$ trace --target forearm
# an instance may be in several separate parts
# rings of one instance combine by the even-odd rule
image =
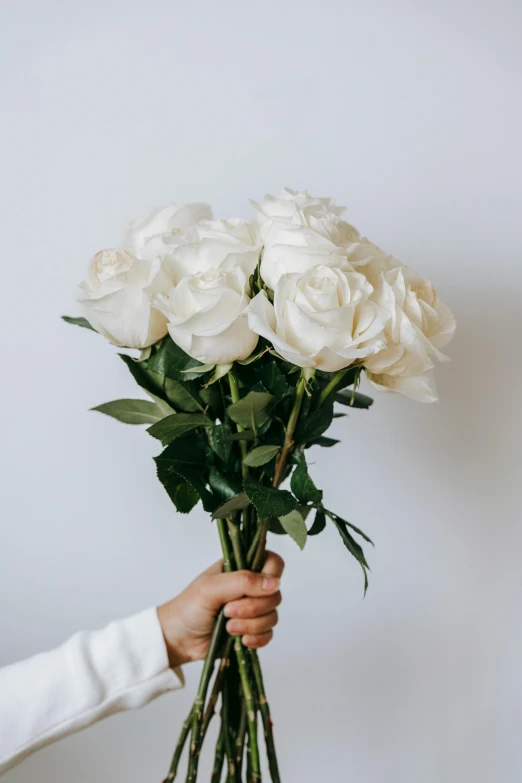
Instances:
[[[166,691],[183,687],[182,672],[170,670],[166,647],[155,609],[150,609],[125,620],[112,623],[101,631],[78,633],[60,647],[0,670],[0,773],[4,772],[34,751],[116,712],[142,706]]]

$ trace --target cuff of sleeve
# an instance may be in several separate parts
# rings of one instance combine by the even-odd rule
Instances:
[[[166,645],[156,608],[152,607],[122,621],[125,626],[125,635],[132,652],[132,658],[142,670],[136,673],[136,681],[161,680],[162,690],[176,690],[185,686],[185,679],[181,666],[174,669],[170,668]]]

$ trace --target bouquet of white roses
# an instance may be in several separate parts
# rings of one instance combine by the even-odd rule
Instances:
[[[162,443],[163,451],[155,458],[158,477],[178,511],[186,514],[200,501],[217,525],[225,570],[263,568],[267,532],[290,535],[301,548],[330,521],[363,571],[366,591],[368,566],[359,538],[371,542],[364,532],[323,505],[323,493],[308,473],[306,450],[312,446],[332,447],[337,441],[324,435],[336,415],[334,405],[368,408],[373,400],[357,390],[363,370],[374,387],[400,392],[418,401],[431,402],[437,398],[432,372],[434,359],[445,360],[441,350],[452,337],[456,326],[451,311],[438,298],[433,286],[368,240],[342,218],[345,211],[330,199],[285,189],[278,198],[268,196],[260,203],[252,202],[257,219],[251,222],[236,218],[215,221],[207,204],[169,205],[130,225],[120,249],[102,250],[94,256],[76,296],[84,315],[66,320],[97,331],[118,347],[141,350],[138,356],[119,354],[149,399],[123,399],[101,405],[95,409],[128,424],[147,424],[147,432]],[[219,613],[203,668],[196,699],[182,730],[166,780],[174,780],[188,739],[187,783],[196,781],[201,746],[219,700],[221,720],[211,781],[221,781],[224,767],[226,783],[262,780],[257,722],[262,722],[272,783],[280,781],[271,720],[258,654],[225,634],[225,616]],[[289,478],[288,489],[279,488]]]

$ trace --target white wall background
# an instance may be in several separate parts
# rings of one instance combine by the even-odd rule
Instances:
[[[170,200],[209,200],[219,216],[250,213],[247,200],[287,185],[334,197],[350,206],[349,218],[377,242],[433,279],[458,316],[459,334],[450,349],[454,362],[438,369],[441,403],[428,408],[393,396],[379,395],[373,409],[334,423],[343,445],[317,455],[316,475],[331,506],[368,530],[375,540],[370,590],[364,602],[359,569],[331,529],[300,553],[292,542],[274,542],[287,561],[284,605],[275,641],[263,655],[277,729],[285,783],[359,780],[386,783],[517,783],[521,773],[522,668],[521,489],[521,180],[521,6],[514,2],[374,0],[267,0],[257,4],[232,0],[94,0],[79,2],[4,0],[0,10],[0,213],[2,245],[0,304],[1,430],[0,663],[5,664],[57,644],[77,629],[94,627],[168,598],[218,555],[217,539],[203,512],[178,517],[153,474],[154,442],[141,432],[87,412],[90,406],[136,392],[130,377],[104,341],[59,322],[60,313],[74,311],[72,292],[90,256],[101,247],[117,244],[126,221]],[[124,780],[128,783],[161,780],[182,717],[187,710],[200,670],[187,667],[188,688],[135,713],[118,716],[38,754],[7,775],[8,783]]]

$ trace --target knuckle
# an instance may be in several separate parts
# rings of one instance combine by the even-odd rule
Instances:
[[[256,577],[252,572],[245,570],[239,572],[239,583],[242,590],[246,593],[252,590],[256,582]]]
[[[283,558],[277,553],[270,551],[268,554],[268,559],[273,562],[276,567],[279,574],[283,572],[285,565]]]
[[[270,631],[266,633],[258,636],[257,639],[258,639],[257,646],[262,647],[267,645],[271,640],[273,636],[273,633],[274,632]]]
[[[244,618],[248,618],[252,616],[254,612],[253,603],[252,599],[242,599],[238,606],[238,613],[240,617]]]

